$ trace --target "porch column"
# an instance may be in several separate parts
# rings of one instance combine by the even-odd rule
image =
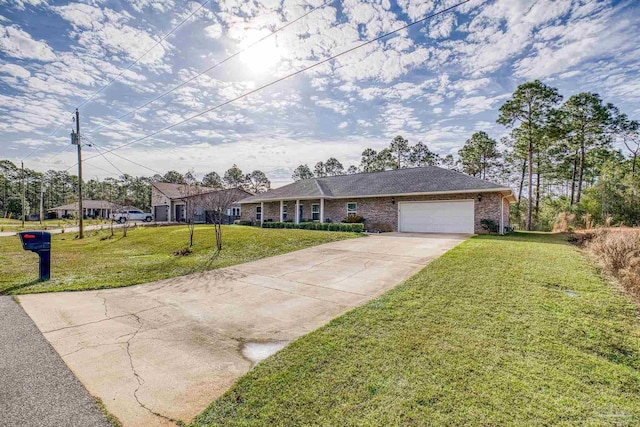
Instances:
[[[324,198],[321,198],[320,201],[320,215],[319,219],[320,223],[323,223],[324,221]]]
[[[261,209],[261,216],[260,221],[261,227],[264,222],[265,211],[264,210],[264,202],[262,202],[260,203]]]
[[[282,199],[280,202],[280,222],[283,222],[284,220],[284,216],[283,218],[284,213],[283,212],[284,206],[284,202]]]
[[[298,224],[300,223],[300,215],[299,217],[300,209],[300,200],[296,200],[295,217],[295,223]]]
[[[501,215],[499,223],[500,230],[499,231],[499,235],[503,235],[504,233],[504,196],[501,195],[500,197],[501,211]]]

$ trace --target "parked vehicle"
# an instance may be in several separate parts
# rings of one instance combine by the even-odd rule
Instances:
[[[112,215],[112,219],[119,223],[123,223],[127,221],[138,221],[151,222],[153,218],[152,213],[146,213],[140,210],[136,209],[131,209],[120,212],[117,212]]]

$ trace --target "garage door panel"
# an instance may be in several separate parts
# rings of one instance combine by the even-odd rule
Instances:
[[[399,231],[410,232],[453,233],[474,233],[474,200],[465,200],[462,201],[409,202],[399,204],[400,213],[399,217],[400,221]]]

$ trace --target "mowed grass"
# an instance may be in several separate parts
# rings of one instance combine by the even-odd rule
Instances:
[[[640,329],[636,309],[629,300],[601,278],[595,267],[576,249],[566,244],[561,235],[518,234],[506,237],[488,236],[474,237],[439,258],[399,287],[305,336],[258,365],[196,419],[193,426],[357,426],[496,425],[640,425]]]
[[[347,233],[299,230],[262,229],[254,227],[234,226],[223,226],[223,249],[217,257],[212,258],[215,252],[215,239],[213,227],[204,225],[195,227],[193,253],[187,256],[173,256],[174,252],[189,245],[189,237],[187,225],[160,227],[144,227],[129,229],[126,237],[122,237],[122,230],[116,229],[114,237],[106,240],[100,239],[109,236],[109,231],[88,231],[84,240],[75,239],[76,233],[52,235],[51,270],[51,281],[38,283],[38,257],[35,253],[24,251],[17,236],[0,238],[0,293],[10,294],[110,288],[120,287],[224,267],[284,253],[320,244],[356,237],[356,233]]]

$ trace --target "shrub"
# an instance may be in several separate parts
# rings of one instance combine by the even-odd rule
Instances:
[[[497,233],[499,230],[499,226],[498,222],[492,219],[490,219],[484,218],[486,219],[481,219],[481,225],[483,229],[488,231],[490,233]]]
[[[235,220],[234,223],[234,225],[238,225],[249,226],[253,225],[252,221],[244,220]]]
[[[332,231],[357,232],[364,232],[364,224],[358,223],[326,223],[306,222],[298,224],[285,222],[264,222],[261,228],[270,228],[283,229],[281,228],[292,229],[319,230]]]
[[[364,223],[365,219],[361,216],[357,215],[352,215],[354,216],[349,216],[342,220],[343,223]]]
[[[591,241],[587,243],[586,247],[593,257],[601,261],[609,272],[613,275],[618,278],[625,288],[637,297],[640,297],[640,229],[629,229],[622,228],[615,230],[599,230],[594,233]]]

